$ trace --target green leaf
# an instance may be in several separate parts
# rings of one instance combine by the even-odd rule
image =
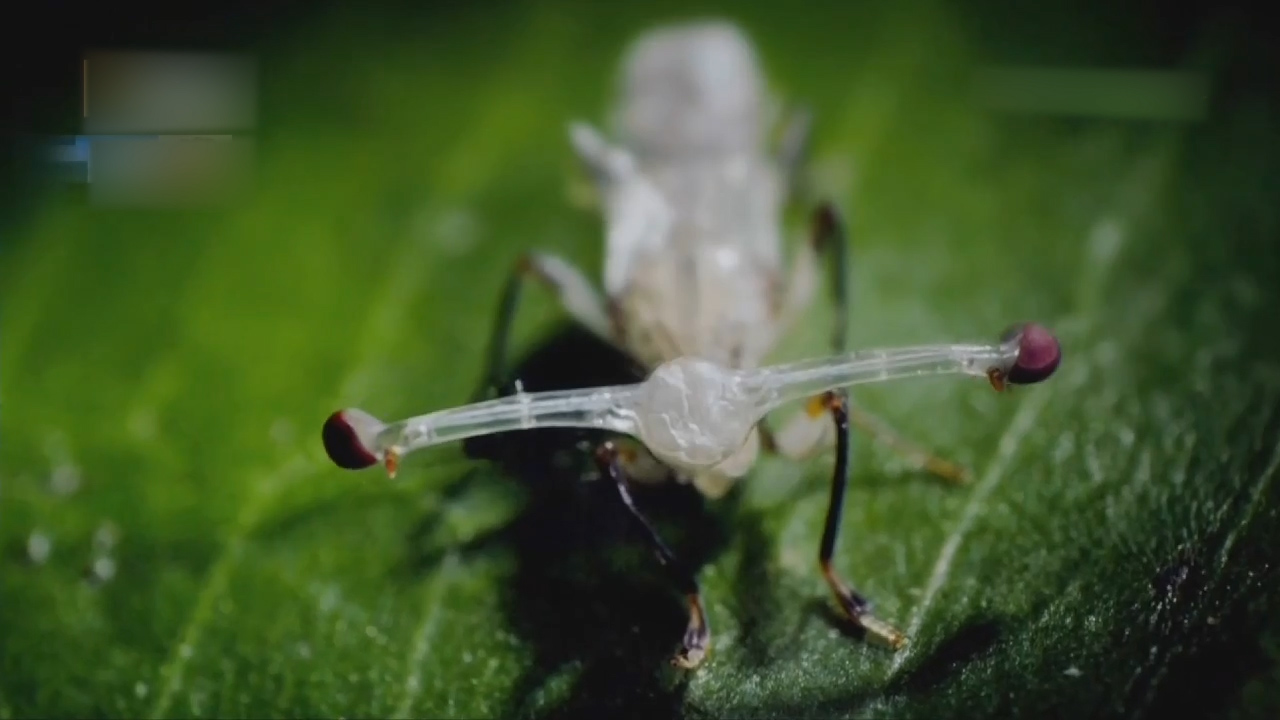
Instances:
[[[1165,715],[1170,708],[1248,715],[1276,705],[1277,501],[1280,357],[1270,322],[1276,301],[1276,178],[1269,107],[1236,100],[1204,127],[996,119],[970,104],[962,78],[978,57],[1021,52],[1013,30],[971,44],[953,17],[932,6],[804,12],[742,9],[781,91],[818,109],[817,176],[854,219],[852,338],[857,346],[988,338],[1014,320],[1040,319],[1062,335],[1065,364],[1049,383],[998,396],[976,383],[924,380],[867,388],[857,399],[917,440],[974,470],[971,486],[945,487],[859,435],[836,565],[912,642],[896,655],[858,640],[833,617],[816,561],[832,458],[801,465],[769,456],[728,500],[706,506],[679,488],[642,493],[666,537],[699,570],[715,641],[710,662],[688,677],[665,666],[684,624],[681,598],[628,531],[615,499],[547,452],[559,434],[504,439],[507,464],[470,459],[454,447],[411,456],[397,480],[334,469],[321,450],[318,427],[332,409],[355,404],[392,418],[465,402],[475,388],[498,293],[518,253],[533,248],[557,252],[596,275],[602,259],[599,219],[568,205],[567,119],[600,117],[621,44],[663,11],[572,4],[454,12],[447,22],[333,17],[268,55],[270,108],[253,196],[225,212],[114,211],[52,202],[4,247],[3,282],[3,612],[0,616],[0,716],[223,717],[478,716],[955,717]],[[526,355],[554,336],[563,316],[544,293],[526,292],[515,340]],[[778,360],[824,353],[832,309],[823,301],[775,353]],[[547,364],[570,380],[608,374],[579,341]]]

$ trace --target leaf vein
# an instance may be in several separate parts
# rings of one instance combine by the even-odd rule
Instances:
[[[987,501],[1000,485],[1021,441],[1032,429],[1053,393],[1047,389],[1024,399],[998,442],[995,456],[961,512],[960,518],[940,549],[921,597],[911,615],[906,631],[907,637],[916,637],[937,596],[948,580],[955,557],[976,520],[985,509]],[[1119,256],[1118,250],[1099,258],[1087,245],[1086,270],[1078,277],[1075,307],[1066,324],[1080,324],[1081,335],[1089,320],[1087,311],[1096,307],[1102,288],[1101,280]],[[895,654],[887,676],[892,679],[900,670],[910,654],[910,650]],[[1106,219],[1098,227],[1110,225]]]
[[[429,601],[424,606],[422,617],[415,630],[413,643],[409,654],[406,658],[406,666],[403,697],[392,717],[399,718],[408,717],[413,703],[421,693],[421,674],[419,669],[430,647],[430,640],[435,633],[446,592],[446,586],[457,561],[456,553],[451,551],[445,557],[439,566]]]
[[[908,638],[916,636],[936,596],[948,579],[952,564],[961,544],[977,518],[984,509],[988,498],[997,488],[1023,437],[1030,431],[1039,415],[1047,403],[1048,393],[1038,393],[1024,400],[998,445],[996,457],[988,468],[963,510],[959,521],[944,543],[934,564],[924,592],[911,617],[907,632]],[[897,653],[890,668],[890,676],[896,674],[905,660],[908,652]]]
[[[306,452],[300,451],[268,475],[263,483],[255,483],[238,516],[231,534],[198,593],[193,610],[160,672],[163,688],[152,708],[151,717],[160,719],[167,713],[181,684],[186,665],[193,656],[203,628],[210,618],[215,599],[221,595],[248,538],[258,526],[266,508],[279,491],[295,481],[293,467],[313,469]],[[408,256],[397,267],[397,272],[370,304],[365,341],[356,346],[368,348],[351,367],[342,383],[336,404],[356,394],[359,385],[366,380],[366,368],[379,356],[379,349],[393,335],[398,318],[422,282],[422,263],[419,257],[430,245],[420,237],[414,242],[412,236],[407,236]]]

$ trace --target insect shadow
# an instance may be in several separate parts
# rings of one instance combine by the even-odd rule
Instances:
[[[430,541],[441,517],[423,516],[408,539],[410,567],[422,572],[438,563],[446,551],[466,556],[495,549],[515,554],[514,574],[499,587],[504,622],[534,654],[508,700],[503,716],[572,717],[682,717],[690,711],[682,702],[688,677],[668,665],[675,639],[683,632],[687,617],[675,587],[646,547],[611,482],[600,478],[590,451],[608,436],[595,431],[542,428],[470,439],[462,446],[468,457],[490,461],[522,489],[526,504],[509,524],[458,547]],[[755,545],[768,536],[759,528],[741,528],[741,522],[758,522],[753,514],[739,512],[734,494],[717,503],[714,513],[692,486],[671,484],[633,487],[633,496],[686,564],[696,572],[724,552],[731,537],[752,538]],[[626,356],[581,328],[570,324],[516,364],[504,393],[513,392],[516,379],[529,392],[641,381],[643,375]],[[478,466],[451,484],[445,495],[461,491],[482,468]]]
[[[1002,616],[980,616],[967,619],[959,628],[940,642],[934,650],[903,675],[891,682],[885,689],[887,695],[923,695],[933,691],[948,681],[958,676],[966,666],[991,652],[999,643],[1006,633],[1011,620]]]

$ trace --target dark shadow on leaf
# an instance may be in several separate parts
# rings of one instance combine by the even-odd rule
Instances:
[[[1170,717],[1180,714],[1202,717],[1216,716],[1237,703],[1245,684],[1271,670],[1276,662],[1261,640],[1267,629],[1267,614],[1262,609],[1274,602],[1274,586],[1276,572],[1269,572],[1270,578],[1255,584],[1246,582],[1233,589],[1220,589],[1221,597],[1207,600],[1218,609],[1205,617],[1213,620],[1180,629],[1166,641],[1155,666],[1143,674],[1127,701],[1145,717]],[[1229,596],[1236,594],[1244,601]]]
[[[527,496],[527,504],[509,525],[457,547],[432,540],[439,517],[425,517],[409,537],[408,570],[421,573],[437,565],[445,552],[472,553],[496,549],[515,554],[515,573],[498,587],[504,618],[499,622],[511,629],[534,654],[510,696],[503,717],[681,717],[687,677],[667,664],[685,628],[684,601],[645,545],[611,484],[599,480],[589,451],[606,436],[587,430],[540,429],[472,439],[463,445],[468,457],[490,461]],[[625,356],[585,331],[571,326],[540,346],[511,371],[505,392],[511,392],[517,378],[529,392],[639,381],[640,376]],[[722,501],[723,512],[709,513],[702,498],[688,485],[649,486],[634,486],[633,495],[667,542],[692,569],[700,570],[726,547],[735,501]],[[571,677],[568,690],[550,690],[561,687],[563,677]]]
[[[1161,639],[1129,684],[1123,704],[1137,717],[1168,717],[1178,714],[1204,717],[1215,716],[1236,703],[1245,684],[1272,669],[1275,660],[1261,639],[1267,630],[1268,607],[1273,606],[1280,570],[1271,563],[1268,548],[1274,541],[1275,530],[1268,531],[1272,537],[1256,543],[1238,542],[1238,566],[1216,569],[1206,560],[1211,556],[1205,545],[1216,548],[1222,544],[1222,532],[1212,533],[1209,541],[1180,546],[1168,563],[1158,569],[1150,581],[1151,605],[1144,609],[1150,634]]]
[[[763,668],[774,660],[777,649],[775,633],[771,630],[777,619],[783,616],[782,602],[777,591],[779,584],[774,563],[774,544],[759,511],[745,511],[738,512],[734,529],[734,542],[742,548],[741,562],[735,578],[735,608],[740,631],[739,640],[742,664],[748,668]]]
[[[930,654],[888,685],[885,691],[892,695],[918,695],[934,691],[949,679],[956,676],[969,664],[989,653],[1000,641],[1005,634],[1009,624],[1006,620],[998,618],[982,618],[967,621],[955,632],[941,642]]]
[[[394,566],[392,574],[397,580],[407,583],[417,583],[425,576],[438,569],[448,555],[456,556],[464,564],[469,560],[507,546],[514,541],[514,525],[508,525],[485,531],[475,536],[462,541],[448,537],[439,531],[444,519],[439,511],[423,515],[412,526],[406,538],[407,553]],[[442,507],[447,507],[450,502],[458,499],[466,488],[486,479],[481,472],[465,472],[456,480],[445,486],[441,493]]]
[[[838,631],[844,636],[860,644],[867,641],[865,630],[842,615],[838,609],[832,605],[832,601],[825,596],[821,598],[812,598],[807,605],[809,617],[819,617],[830,626]]]
[[[365,488],[328,493],[321,497],[276,514],[252,533],[252,540],[268,545],[282,541],[310,528],[324,527],[336,517],[349,517],[371,512],[398,501],[395,491],[385,487],[371,486]]]
[[[725,707],[722,713],[710,717],[737,718],[776,718],[816,720],[831,718],[859,717],[859,713],[880,696],[880,692],[861,686],[857,691],[833,686],[827,693],[820,692],[798,701],[791,700],[780,702],[775,701],[749,705],[737,704],[731,701]]]

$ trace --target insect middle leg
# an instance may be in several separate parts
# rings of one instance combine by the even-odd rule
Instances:
[[[783,311],[784,323],[794,322],[809,304],[818,284],[820,255],[826,255],[836,309],[831,339],[832,350],[837,354],[848,350],[847,332],[850,303],[848,288],[847,267],[848,243],[846,225],[832,204],[821,203],[812,217],[811,241],[800,250],[789,285]],[[850,424],[918,466],[947,481],[961,483],[967,481],[968,473],[962,466],[941,457],[903,436],[883,420],[846,399]],[[793,426],[782,429],[783,434],[801,435],[813,439],[791,442],[793,446],[800,442],[822,443],[822,447],[829,446],[831,425],[821,418],[802,413],[791,421]],[[770,438],[776,446],[778,438]]]
[[[555,255],[536,253],[528,253],[518,260],[505,285],[489,343],[484,382],[477,394],[482,396],[500,389],[504,383],[509,350],[509,340],[523,287],[528,279],[532,278],[558,295],[561,306],[576,321],[601,338],[609,339],[610,325],[603,300],[583,273],[569,262]]]
[[[824,407],[830,413],[836,433],[837,447],[829,500],[819,552],[819,562],[822,573],[846,616],[873,636],[897,650],[906,644],[907,637],[891,625],[872,615],[870,602],[844,581],[831,566],[841,521],[849,473],[851,438],[847,396],[843,391],[828,392],[814,401],[814,407]]]
[[[812,398],[799,418],[785,427],[787,431],[775,437],[776,449],[783,454],[797,460],[807,459],[828,446],[829,433],[813,431],[819,427],[833,429],[836,441],[836,455],[831,484],[830,495],[819,552],[819,566],[843,613],[875,638],[896,649],[905,644],[906,638],[900,631],[871,615],[869,601],[850,586],[835,571],[832,562],[840,525],[848,480],[851,455],[851,427],[846,393],[839,391]]]
[[[649,521],[635,503],[630,493],[624,451],[612,441],[607,441],[599,446],[596,453],[596,461],[602,474],[614,482],[623,503],[644,534],[645,540],[687,599],[689,619],[680,650],[672,659],[673,664],[686,669],[693,669],[702,663],[710,647],[710,630],[699,586],[694,572],[683,563],[666,544]]]
[[[835,435],[836,455],[829,500],[819,552],[820,568],[843,613],[875,638],[896,649],[906,644],[906,637],[897,629],[872,615],[869,601],[842,579],[833,568],[832,561],[842,517],[851,459],[851,431],[853,415],[847,393],[839,390],[813,398],[804,410],[770,437],[770,446],[795,460],[807,459],[830,446],[831,434]],[[848,305],[845,228],[833,207],[824,203],[814,214],[812,241],[807,253],[798,258],[789,298],[790,309],[795,313],[806,304],[816,284],[818,264],[816,255],[823,250],[831,250],[836,314],[831,340],[834,349],[837,353],[846,351]],[[930,468],[946,477],[957,477],[953,472],[959,469],[937,460]],[[893,446],[899,449],[914,447],[903,440]],[[862,413],[863,420],[870,414]]]

